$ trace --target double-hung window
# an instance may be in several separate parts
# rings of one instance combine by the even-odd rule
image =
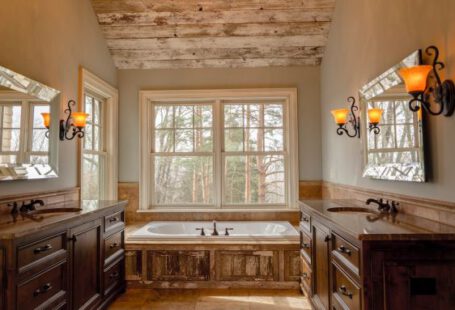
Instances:
[[[298,174],[297,165],[296,91],[292,89],[267,89],[261,90],[177,91],[178,92],[143,91],[141,97],[141,139],[142,143],[141,178],[141,203],[142,209],[268,208],[283,208],[294,207],[297,196]]]
[[[82,185],[82,195],[83,199],[87,199],[96,200],[105,199],[104,195],[105,191],[104,177],[106,158],[106,153],[104,145],[104,118],[105,103],[103,99],[86,92],[85,95],[85,112],[89,114],[85,130],[85,134],[83,144],[82,157],[82,175],[84,181]]]
[[[50,111],[49,103],[25,99],[20,101],[0,101],[0,162],[16,165],[25,164],[48,164],[49,160],[49,144],[46,135],[47,130],[44,126],[42,119],[41,113]]]

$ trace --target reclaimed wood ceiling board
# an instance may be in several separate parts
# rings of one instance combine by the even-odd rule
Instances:
[[[92,4],[116,66],[120,69],[187,68],[265,67],[276,66],[319,65],[323,56],[335,4],[335,0],[92,0]]]

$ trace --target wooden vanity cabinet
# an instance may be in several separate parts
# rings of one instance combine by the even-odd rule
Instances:
[[[125,290],[124,267],[124,213],[122,205],[115,205],[83,216],[53,224],[50,229],[42,229],[15,239],[5,239],[0,242],[0,286],[2,295],[0,299],[0,309],[10,310],[47,309],[105,309],[110,302],[121,292]],[[106,227],[105,224],[114,214],[117,218],[115,226]]]
[[[438,240],[436,236],[420,240],[402,240],[398,239],[380,240],[369,239],[360,241],[352,236],[344,229],[310,210],[302,209],[306,223],[300,223],[301,245],[301,288],[308,297],[315,309],[345,310],[370,309],[378,310],[389,309],[455,309],[455,241],[451,238]],[[311,252],[311,260],[307,256]]]

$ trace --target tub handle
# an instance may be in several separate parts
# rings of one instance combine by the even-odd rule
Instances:
[[[232,232],[233,228],[225,228],[225,236],[229,236],[229,231],[231,230]]]
[[[199,231],[201,231],[200,235],[203,236],[205,236],[206,235],[204,229],[205,228],[196,228],[197,231],[201,230]]]

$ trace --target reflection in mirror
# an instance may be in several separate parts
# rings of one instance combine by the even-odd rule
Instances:
[[[383,116],[379,126],[381,132],[377,135],[368,130],[368,122],[364,124],[366,134],[364,138],[364,147],[365,167],[363,176],[378,179],[417,182],[425,182],[425,171],[423,141],[423,129],[422,114],[412,112],[408,107],[408,103],[411,97],[407,92],[404,84],[398,72],[400,68],[414,66],[420,64],[420,51],[416,51],[399,63],[365,85],[360,91],[363,119],[366,119],[366,110],[374,108],[383,109]]]
[[[57,152],[59,95],[58,91],[10,70],[0,66],[0,181],[20,179],[35,179],[57,177],[57,166],[58,156]],[[49,130],[44,126],[42,113],[50,113],[50,125]]]

